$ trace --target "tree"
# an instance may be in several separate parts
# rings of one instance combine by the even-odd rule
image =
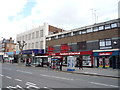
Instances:
[[[19,59],[18,63],[20,64],[21,63],[22,51],[25,45],[27,45],[27,42],[26,44],[24,40],[21,44],[21,41],[17,41],[19,48],[20,52],[19,55]]]

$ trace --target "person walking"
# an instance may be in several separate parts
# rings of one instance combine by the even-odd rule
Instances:
[[[50,69],[50,65],[48,61],[47,63],[47,65],[48,71]]]
[[[83,62],[82,57],[79,57],[79,62],[78,60],[79,64],[79,69],[83,70],[83,64],[82,60]]]

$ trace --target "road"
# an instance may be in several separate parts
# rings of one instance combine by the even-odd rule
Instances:
[[[75,74],[64,72],[57,71],[53,70],[49,70],[46,68],[34,67],[30,67],[20,66],[12,64],[1,64],[0,62],[0,66],[2,70],[2,72],[0,72],[0,78],[2,78],[2,88],[22,88],[28,88],[37,89],[44,88],[50,90],[54,90],[54,88],[118,88],[118,79],[116,78],[105,77],[93,76],[77,74]]]

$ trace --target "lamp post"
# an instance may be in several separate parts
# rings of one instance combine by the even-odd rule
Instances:
[[[27,45],[27,43],[25,43],[25,41],[20,42],[22,41],[17,41],[17,42],[19,46],[19,50],[20,50],[18,63],[20,64],[21,62],[22,51],[25,45]]]

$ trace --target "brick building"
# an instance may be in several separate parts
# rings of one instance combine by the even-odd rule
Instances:
[[[2,51],[0,52],[14,52],[15,51],[15,47],[16,43],[15,45],[14,40],[13,41],[11,36],[10,39],[3,39],[1,42],[2,48],[1,49]]]
[[[116,68],[118,67],[119,60],[120,36],[120,19],[114,19],[116,20],[112,20],[95,24],[93,25],[86,26],[79,28],[78,28],[60,33],[52,35],[50,35],[46,36],[46,48],[48,55],[58,55],[63,56],[63,61],[66,65],[66,57],[70,55],[75,56],[75,58],[82,56],[83,62],[83,66],[94,67],[103,67],[103,68],[107,67],[111,67]],[[77,66],[77,62],[76,60],[76,64]]]

